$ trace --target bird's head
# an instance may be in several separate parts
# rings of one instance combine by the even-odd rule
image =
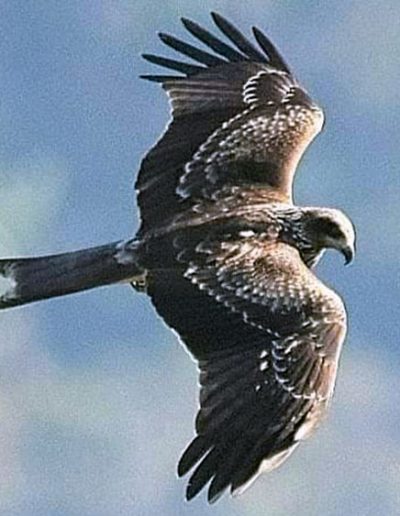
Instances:
[[[349,264],[353,259],[355,254],[356,240],[354,225],[344,213],[336,209],[315,208],[305,209],[304,215],[305,229],[308,239],[316,249],[321,249],[330,248],[338,250],[344,255],[346,264]]]

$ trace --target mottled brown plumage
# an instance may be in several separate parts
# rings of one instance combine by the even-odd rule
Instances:
[[[242,489],[262,467],[269,470],[279,465],[320,422],[332,395],[339,355],[346,328],[345,310],[339,297],[319,281],[309,268],[316,264],[325,247],[336,247],[349,255],[353,242],[352,226],[339,211],[314,208],[299,208],[292,205],[292,182],[297,165],[305,149],[322,127],[323,113],[296,80],[272,44],[256,29],[255,35],[262,48],[257,49],[220,16],[213,15],[214,21],[237,48],[231,49],[194,23],[184,19],[186,29],[219,54],[216,62],[202,53],[199,57],[186,43],[166,35],[161,36],[163,42],[200,63],[196,69],[189,69],[155,56],[145,56],[149,61],[185,73],[183,77],[148,77],[160,81],[170,97],[173,118],[165,134],[143,161],[136,184],[142,221],[139,233],[142,241],[141,262],[148,271],[147,291],[161,316],[178,334],[200,364],[200,410],[196,419],[197,436],[185,452],[179,464],[180,476],[193,469],[186,495],[191,499],[211,480],[207,498],[214,501],[228,486],[233,491]]]
[[[196,420],[196,436],[179,461],[179,476],[191,471],[186,498],[192,499],[209,481],[208,500],[215,501],[227,488],[240,493],[260,471],[277,468],[320,423],[332,397],[339,357],[346,330],[346,313],[341,299],[318,279],[312,270],[326,248],[338,249],[349,262],[354,254],[354,231],[351,223],[339,210],[293,206],[292,198],[293,180],[300,157],[323,125],[323,113],[302,88],[275,47],[258,29],[253,29],[256,46],[220,15],[212,14],[214,22],[227,39],[227,43],[190,20],[182,19],[185,28],[208,49],[204,50],[166,34],[159,34],[163,43],[193,61],[189,63],[146,53],[146,60],[179,73],[175,75],[150,75],[145,78],[161,83],[171,101],[172,119],[164,135],[143,159],[136,184],[141,223],[136,239],[58,256],[0,261],[0,309],[124,280],[149,295],[159,314],[178,334],[200,367],[200,407]]]

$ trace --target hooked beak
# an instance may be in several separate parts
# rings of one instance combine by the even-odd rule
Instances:
[[[355,250],[354,246],[347,246],[342,249],[342,254],[344,255],[345,259],[345,265],[346,265],[350,264],[353,260],[355,255]]]

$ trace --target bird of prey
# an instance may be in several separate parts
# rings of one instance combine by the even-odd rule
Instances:
[[[294,76],[276,48],[259,29],[253,28],[254,42],[248,39],[223,17],[212,12],[213,21],[221,33],[219,37],[191,20],[182,19],[183,25],[202,48],[163,33],[159,35],[163,43],[188,60],[177,60],[145,53],[144,59],[169,71],[143,78],[161,83],[171,102],[172,118],[165,133],[143,159],[135,186],[142,222],[135,238],[94,248],[54,256],[0,260],[1,287],[0,308],[5,308],[108,284],[128,282],[149,296],[159,315],[177,333],[198,364],[200,376],[200,407],[195,422],[196,436],[181,457],[178,468],[179,476],[191,472],[185,496],[190,500],[208,483],[208,501],[214,501],[227,489],[240,494],[260,472],[275,469],[314,431],[325,415],[333,393],[340,352],[346,331],[346,311],[339,296],[319,280],[313,269],[327,248],[339,250],[350,263],[356,246],[353,224],[340,210],[294,205],[292,195],[294,174],[303,152],[323,126],[323,113]]]

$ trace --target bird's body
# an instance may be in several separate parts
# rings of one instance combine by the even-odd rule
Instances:
[[[195,61],[196,65],[147,54],[145,59],[182,74],[145,77],[161,83],[170,97],[173,117],[164,135],[143,159],[136,184],[141,222],[136,238],[88,250],[51,257],[0,261],[0,274],[9,282],[0,300],[1,308],[117,282],[130,282],[139,290],[146,292],[163,320],[175,330],[198,363],[200,372],[200,409],[196,419],[196,436],[179,461],[179,475],[192,471],[186,498],[191,499],[211,480],[207,497],[213,501],[228,487],[239,492],[261,471],[276,468],[321,422],[332,397],[340,353],[346,330],[346,313],[340,297],[317,278],[313,269],[327,247],[337,249],[350,261],[354,252],[354,231],[351,222],[338,210],[293,205],[292,185],[296,167],[307,146],[323,126],[323,113],[296,80],[273,44],[256,28],[257,48],[222,17],[213,14],[214,22],[234,46],[228,45],[192,21],[182,20],[187,30],[215,53],[200,49],[166,34],[159,35],[164,43]]]

